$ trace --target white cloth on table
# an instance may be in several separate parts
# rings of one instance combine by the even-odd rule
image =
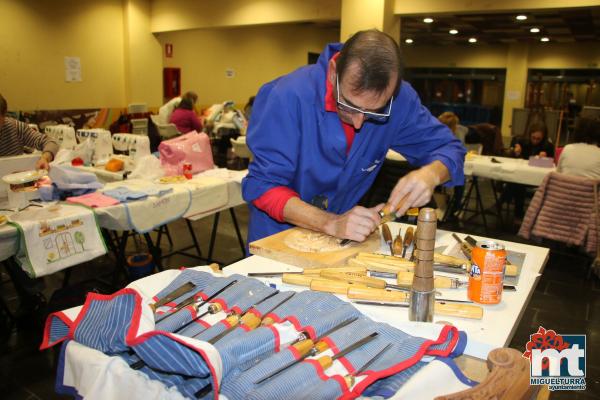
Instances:
[[[11,222],[18,228],[20,235],[19,246],[16,256],[16,260],[31,277],[41,277],[103,255],[107,251],[94,215],[92,210],[84,206],[61,204],[57,206],[47,206],[40,208],[29,208],[11,216]]]
[[[143,200],[134,201],[122,204],[126,210],[126,214],[130,225],[139,233],[145,233],[151,230],[180,218],[187,212],[191,204],[191,191],[187,186],[180,184],[155,184],[146,180],[126,180],[126,181],[110,183],[104,187],[108,190],[118,187],[125,187],[131,191],[160,194],[160,192],[171,188],[173,192],[157,197],[152,195]]]
[[[237,182],[241,184],[243,178],[248,174],[248,170],[244,170],[238,171],[234,170],[230,170],[223,168],[216,168],[214,169],[207,170],[201,173],[196,175],[195,177],[208,177],[221,178],[229,181],[233,181]]]
[[[229,198],[229,194],[227,181],[219,178],[204,176],[200,174],[189,180],[183,184],[191,190],[192,196],[192,203],[189,209],[185,215],[186,217],[201,213],[204,213],[219,209],[228,204]]]

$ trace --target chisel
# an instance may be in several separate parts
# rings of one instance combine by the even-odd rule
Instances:
[[[337,280],[342,281],[347,283],[363,285],[369,287],[380,289],[392,289],[396,290],[405,291],[410,290],[405,287],[393,284],[388,284],[385,280],[371,277],[367,276],[357,275],[350,273],[338,273],[326,271],[321,273],[321,277],[326,279]]]
[[[163,297],[154,303],[149,305],[154,312],[156,309],[164,305],[193,290],[197,286],[191,282],[186,282]]]
[[[392,346],[392,343],[388,343],[385,347],[376,354],[369,360],[359,369],[354,372],[353,374],[349,374],[344,377],[347,387],[350,388],[354,385],[355,381],[355,377],[361,375],[365,371],[380,357]]]
[[[403,247],[403,241],[401,233],[401,228],[400,228],[397,235],[394,240],[393,243],[393,252],[392,254],[396,256],[400,256],[402,255]]]
[[[393,257],[394,253],[393,244],[393,238],[391,232],[387,223],[383,223],[381,227],[382,233],[383,238],[389,247],[390,251],[390,253]]]
[[[338,280],[332,280],[319,277],[309,276],[298,274],[283,274],[282,279],[283,282],[288,284],[309,287],[311,290],[330,293],[345,294],[350,286],[367,287],[364,285],[354,285]]]
[[[395,212],[390,209],[389,205],[386,204],[382,210],[378,212],[379,215],[381,219],[380,221],[380,225],[392,221],[396,218]],[[352,242],[352,240],[350,239],[343,239],[340,243],[341,246],[345,246]],[[398,209],[400,206],[399,204]]]
[[[410,247],[413,242],[414,234],[414,229],[411,225],[411,227],[408,227],[405,233],[403,244],[403,247],[402,258],[405,258],[406,256],[407,249]]]
[[[252,330],[261,325],[261,321],[263,321],[263,326],[269,325],[273,323],[273,320],[269,318],[269,322],[263,320],[255,314],[248,311],[275,295],[279,293],[279,291],[277,291],[250,307],[245,311],[243,316],[228,320],[230,327],[209,340],[208,343],[214,344],[231,332],[240,325],[245,325]],[[293,292],[287,297],[278,303],[270,309],[263,315],[267,315],[292,298],[296,294]]]
[[[328,344],[321,341],[315,343],[311,340],[305,340],[292,345],[303,356],[281,367],[255,382],[255,384],[260,384],[272,378],[309,357],[315,355],[328,349]],[[317,360],[321,366],[325,369],[332,365],[333,361],[353,351],[374,339],[379,335],[375,332],[354,343],[342,351],[332,356],[325,356],[321,357]],[[334,330],[341,328],[343,326],[337,326]],[[321,337],[324,337],[332,332],[329,332]]]
[[[439,289],[454,289],[469,285],[468,282],[459,280],[460,279],[441,276],[434,276],[434,288]],[[398,285],[406,287],[410,287],[412,284],[414,276],[414,272],[398,272],[396,277]]]
[[[483,308],[475,305],[461,304],[454,304],[441,301],[436,301],[434,305],[434,310],[435,314],[440,315],[473,319],[482,319],[483,315]],[[353,303],[364,305],[383,306],[394,307],[409,308],[409,302],[385,302],[377,301],[359,300],[357,301],[353,301]]]
[[[285,370],[309,357],[314,356],[329,349],[329,344],[322,340],[334,332],[350,324],[358,319],[358,317],[352,317],[333,327],[314,340],[310,339],[307,333],[301,333],[298,339],[292,344],[289,346],[294,348],[300,357],[283,366],[278,368],[264,377],[255,382],[257,385],[275,376]]]
[[[237,283],[237,280],[234,280],[204,300],[201,301],[196,307],[196,311],[203,305],[210,301],[230,287],[236,283]],[[174,331],[171,333],[177,333],[179,332],[194,322],[201,318],[201,316],[206,315],[204,314],[201,315],[194,318],[185,324]],[[210,306],[215,306],[218,304],[212,304],[208,307],[210,308]]]
[[[353,302],[360,304],[389,306],[405,308],[409,306],[409,294],[405,293],[376,289],[352,288],[348,290],[348,298],[354,300]],[[479,306],[471,304],[463,304],[470,303],[469,301],[442,299],[437,298],[435,302],[434,309],[435,313],[441,315],[466,318],[475,319],[481,319],[483,316],[483,308]]]
[[[281,276],[284,274],[295,274],[299,275],[312,276],[319,276],[322,271],[326,270],[330,270],[342,272],[348,272],[361,273],[365,275],[367,271],[366,267],[354,266],[345,266],[343,267],[315,268],[307,268],[300,272],[286,272],[282,271],[262,272],[251,272],[247,274],[250,277],[268,277]]]

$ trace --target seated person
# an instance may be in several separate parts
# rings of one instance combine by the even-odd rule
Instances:
[[[189,98],[182,98],[181,102],[173,112],[170,118],[169,122],[174,124],[179,132],[183,133],[187,133],[194,130],[198,132],[202,131],[202,123],[194,111],[194,102]]]
[[[547,137],[547,127],[542,123],[533,123],[529,126],[527,138],[518,137],[514,137],[511,143],[511,147],[509,151],[509,155],[518,158],[528,159],[532,156],[549,157],[554,157],[554,147]],[[519,224],[524,215],[524,205],[526,185],[514,183],[507,183],[499,200],[500,203],[507,202],[514,198],[515,204],[515,212],[516,222]]]
[[[547,139],[547,127],[542,123],[532,123],[529,127],[527,137],[514,137],[511,142],[511,155],[517,158],[529,159],[531,156],[550,157],[554,157],[554,145]]]
[[[58,144],[48,136],[33,129],[26,124],[13,118],[6,116],[7,112],[7,102],[0,93],[0,156],[8,156],[21,155],[24,151],[24,147],[30,147],[42,151],[42,155],[35,165],[36,169],[49,169],[49,164],[54,158],[59,148]]]
[[[582,118],[579,119],[574,132],[574,139],[575,143],[569,144],[563,149],[558,162],[557,171],[561,173],[595,179],[600,179],[600,149],[598,146],[600,143],[600,119]]]
[[[171,115],[180,103],[182,99],[186,98],[192,101],[192,104],[196,104],[198,97],[196,93],[192,91],[189,91],[185,93],[180,97],[176,97],[170,100],[165,104],[159,108],[159,112],[158,114],[160,123],[165,124],[169,123]]]

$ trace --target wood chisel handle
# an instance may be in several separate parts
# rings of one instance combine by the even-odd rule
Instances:
[[[315,345],[313,341],[310,339],[306,339],[295,343],[290,346],[296,349],[300,355],[300,356],[304,356],[308,354]]]
[[[435,276],[434,279],[434,287],[437,289],[451,289],[458,288],[460,285],[456,279],[444,276]],[[403,286],[409,287],[412,285],[414,274],[411,272],[399,272],[397,275],[397,281],[398,285]]]
[[[337,280],[321,279],[313,279],[310,285],[310,289],[314,291],[327,292],[327,293],[346,294],[351,287],[361,287],[366,288],[366,286],[359,284],[352,284],[342,281]]]
[[[403,251],[403,242],[402,237],[400,234],[394,239],[392,248],[393,246],[394,255],[401,256]]]
[[[517,276],[518,272],[518,268],[516,265],[512,264],[506,264],[505,269],[505,275],[508,276]]]
[[[438,253],[434,253],[434,264],[442,264],[450,266],[463,267],[463,265],[466,269],[470,269],[471,264],[470,260],[463,259],[459,258]]]
[[[413,241],[414,237],[414,229],[412,226],[407,228],[404,238],[403,244],[403,248],[402,257],[405,257],[406,253],[406,252],[411,245]]]
[[[441,315],[473,319],[482,319],[483,315],[483,308],[479,306],[466,304],[451,303],[435,302],[434,309],[436,314]]]
[[[240,316],[237,314],[231,314],[225,318],[225,322],[229,324],[229,326],[233,326],[237,325],[240,320]]]
[[[321,277],[334,280],[338,280],[346,282],[346,283],[361,284],[365,286],[383,289],[386,288],[386,283],[383,279],[373,278],[366,276],[355,275],[348,273],[334,273],[326,271],[321,273]]]
[[[249,312],[244,314],[240,320],[240,325],[244,325],[249,327],[252,330],[260,326],[262,321],[260,317],[259,317],[255,314],[251,312]]]
[[[365,288],[356,287],[352,286],[347,291],[347,297],[351,299],[360,300],[367,300],[385,302],[406,302],[409,298],[409,294],[405,292],[397,291],[393,291],[381,289]]]
[[[320,268],[304,269],[303,274],[313,276],[319,276],[322,271],[330,271],[344,273],[342,272],[356,273],[364,275],[368,274],[367,273],[367,268],[363,266],[346,266],[342,267]]]
[[[391,255],[394,255],[393,242],[393,237],[390,230],[389,226],[385,223],[381,225],[382,234],[383,238],[390,250]]]
[[[332,366],[333,362],[333,361],[332,357],[328,356],[323,356],[317,359],[318,362],[324,370],[325,370]]]
[[[293,285],[304,286],[309,287],[311,282],[315,277],[313,276],[308,276],[301,274],[288,273],[284,273],[282,276],[282,282]]]

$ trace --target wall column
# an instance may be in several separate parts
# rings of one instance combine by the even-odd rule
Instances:
[[[136,103],[145,103],[150,107],[159,107],[162,103],[162,50],[161,45],[151,31],[150,0],[126,0],[123,2],[124,40],[125,99],[127,104]]]
[[[505,89],[504,94],[502,123],[501,130],[503,136],[508,137],[512,136],[511,126],[512,122],[513,109],[524,107],[526,94],[529,50],[529,44],[515,43],[509,46],[507,54]]]
[[[391,35],[398,43],[400,38],[400,17],[394,14],[394,6],[395,2],[392,0],[342,0],[341,13],[341,20],[340,39],[342,42],[348,39],[354,33],[361,30],[372,29],[374,28]]]

